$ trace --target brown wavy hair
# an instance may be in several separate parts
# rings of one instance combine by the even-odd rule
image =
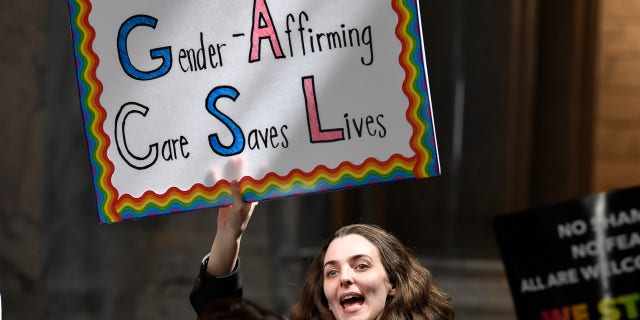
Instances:
[[[413,319],[418,320],[451,320],[455,319],[454,313],[450,305],[450,296],[434,285],[431,274],[409,251],[396,237],[378,226],[365,224],[354,224],[339,229],[332,238],[325,243],[321,250],[314,258],[306,273],[301,291],[301,298],[292,310],[290,320],[330,320],[334,318],[328,307],[328,303],[323,291],[323,263],[328,247],[333,239],[353,234],[362,236],[375,246],[378,250],[385,270],[391,284],[395,290],[395,295],[389,297],[380,319],[399,320]]]

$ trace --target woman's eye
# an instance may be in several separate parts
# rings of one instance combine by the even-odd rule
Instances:
[[[368,269],[368,265],[364,264],[358,264],[355,269],[358,270],[364,270]]]
[[[335,270],[330,270],[326,273],[327,277],[332,277],[336,275],[337,273],[337,271]]]

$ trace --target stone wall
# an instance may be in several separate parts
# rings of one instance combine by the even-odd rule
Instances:
[[[594,191],[610,190],[640,185],[640,119],[640,0],[602,0],[600,4],[599,42],[596,93],[597,100],[594,128],[595,135],[594,158],[594,178],[593,185]]]
[[[0,6],[0,38],[2,42],[0,60],[0,97],[3,113],[0,119],[1,162],[0,201],[0,287],[4,319],[191,319],[195,316],[188,301],[188,296],[202,257],[209,249],[215,230],[215,212],[198,212],[112,225],[98,225],[87,150],[78,97],[66,1],[1,1]],[[246,296],[266,305],[279,296],[270,294],[268,245],[278,245],[266,237],[269,229],[268,211],[281,211],[279,207],[295,200],[274,205],[264,205],[252,223],[251,232],[244,240],[243,260],[248,268],[244,279],[251,284]]]
[[[3,112],[0,118],[0,286],[5,319],[191,319],[194,315],[187,298],[202,256],[208,251],[215,227],[215,213],[202,211],[112,225],[98,225],[89,164],[78,99],[66,4],[59,0],[0,1],[0,97]],[[491,156],[505,151],[499,146],[482,144],[489,134],[500,141],[505,132],[489,120],[502,119],[493,101],[503,99],[506,76],[494,76],[487,82],[485,70],[496,69],[508,49],[505,45],[487,47],[483,39],[489,38],[498,43],[509,34],[500,22],[490,26],[491,21],[505,19],[507,11],[497,11],[482,2],[469,2],[469,13],[481,23],[467,25],[464,30],[473,41],[470,46],[488,51],[467,50],[468,66],[480,67],[469,80],[469,124],[465,145],[470,145],[463,176],[479,184],[462,184],[464,193],[477,201],[464,203],[469,213],[453,208],[438,211],[416,210],[417,204],[407,204],[406,210],[417,216],[416,221],[406,212],[396,216],[397,206],[391,209],[389,222],[401,239],[422,245],[421,250],[449,256],[445,259],[430,256],[425,260],[428,265],[435,264],[438,278],[454,298],[461,319],[513,319],[507,288],[499,261],[481,259],[491,251],[487,217],[495,214],[500,198],[487,198],[477,191],[486,180],[501,169]],[[640,68],[638,57],[639,0],[603,0],[601,39],[595,180],[597,190],[639,182],[640,133],[634,125],[640,118],[637,72]],[[243,242],[242,256],[247,297],[286,314],[296,296],[300,277],[309,256],[328,232],[327,196],[319,195],[261,203]],[[448,1],[429,2],[436,10],[429,13],[442,19],[432,24],[429,52],[437,116],[450,120],[447,108],[452,105],[450,32],[455,21]],[[412,193],[398,191],[397,201],[405,202],[408,193],[418,199],[439,199],[443,196],[425,183],[409,183]],[[440,121],[438,127],[440,140],[453,132],[453,121]],[[443,139],[442,156],[451,156],[451,139]],[[473,251],[459,244],[471,235]],[[489,57],[497,63],[478,62],[475,56]],[[442,237],[447,227],[460,237]],[[469,259],[458,259],[469,251],[477,255]],[[451,179],[450,168],[445,168],[446,176],[439,179]],[[485,33],[495,29],[502,31],[498,35]],[[372,203],[370,193],[363,202]],[[478,31],[476,25],[484,25],[486,29]],[[486,32],[476,38],[474,32]],[[469,232],[460,232],[465,224]]]
[[[44,126],[43,87],[42,78],[46,56],[43,51],[45,40],[44,32],[47,0],[27,0],[25,1],[1,1],[0,6],[0,98],[2,109],[0,120],[0,289],[2,294],[3,310],[6,319],[32,319],[39,313],[41,306],[40,282],[42,251],[41,235],[43,219],[43,195],[42,191],[44,169],[43,162]]]

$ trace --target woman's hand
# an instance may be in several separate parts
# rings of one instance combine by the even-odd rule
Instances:
[[[231,188],[233,200],[233,204],[229,206],[220,208],[218,212],[217,227],[217,235],[222,234],[227,237],[238,239],[241,237],[247,226],[251,217],[252,213],[257,202],[251,203],[246,203],[242,202],[238,181],[231,181]]]
[[[257,202],[251,203],[246,203],[242,202],[238,181],[231,181],[231,188],[233,200],[233,204],[229,206],[219,208],[218,212],[217,227],[217,231],[211,248],[207,272],[214,277],[220,277],[228,275],[232,272],[239,255],[240,242],[243,234],[246,229]]]

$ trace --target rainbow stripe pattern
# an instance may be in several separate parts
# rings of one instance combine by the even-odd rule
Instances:
[[[396,154],[385,160],[370,158],[359,164],[343,162],[334,169],[319,165],[307,173],[296,168],[282,176],[271,173],[259,180],[246,176],[239,181],[244,201],[256,201],[347,188],[377,183],[439,175],[440,170],[435,132],[433,124],[427,74],[425,64],[418,4],[417,0],[391,0],[391,5],[399,19],[394,31],[403,46],[398,61],[406,73],[402,88],[409,101],[406,117],[414,131],[409,145],[416,152],[411,158]],[[96,75],[99,59],[92,47],[96,32],[89,22],[89,15],[92,9],[91,0],[68,0],[72,37],[76,60],[78,88],[89,151],[96,200],[99,216],[99,223],[110,223],[202,208],[227,205],[231,203],[229,181],[221,180],[211,187],[197,183],[188,190],[181,190],[174,187],[161,194],[149,190],[139,197],[119,193],[110,180],[116,168],[107,155],[107,150],[112,142],[104,130],[106,110],[99,102],[103,87]]]

